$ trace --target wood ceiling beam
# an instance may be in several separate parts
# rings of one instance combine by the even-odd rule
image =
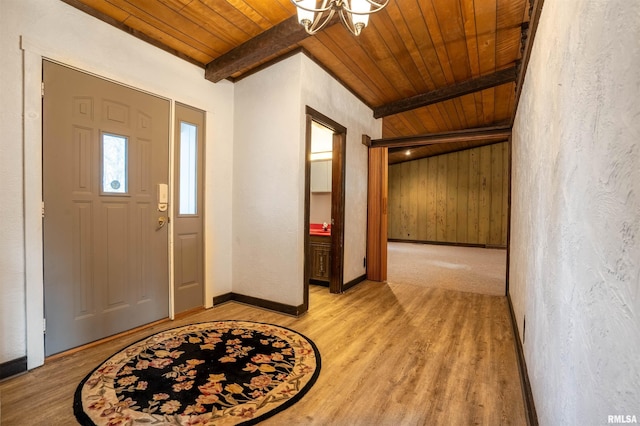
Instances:
[[[371,140],[371,147],[386,147],[390,148],[399,147],[405,147],[458,142],[470,142],[474,141],[497,142],[508,140],[511,134],[511,125],[505,125],[503,126],[496,126],[466,129],[462,130],[448,132],[427,134],[405,137],[377,139]]]
[[[229,77],[233,74],[249,67],[287,48],[295,45],[310,36],[299,22],[295,15],[254,37],[207,64],[205,70],[205,78],[215,83]],[[327,25],[332,26],[339,21],[336,14]]]
[[[379,118],[415,109],[459,97],[468,94],[516,81],[517,75],[517,70],[515,66],[510,68],[501,70],[494,73],[428,92],[400,100],[383,105],[374,109],[374,117]]]

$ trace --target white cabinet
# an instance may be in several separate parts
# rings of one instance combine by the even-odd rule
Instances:
[[[330,160],[311,161],[311,173],[310,180],[311,192],[331,192],[332,170],[332,161]]]

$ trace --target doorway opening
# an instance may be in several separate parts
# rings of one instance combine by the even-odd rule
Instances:
[[[380,279],[370,278],[375,280],[408,281],[408,258],[431,247],[438,255],[430,254],[412,268],[417,281],[428,278],[428,286],[438,285],[437,275],[445,272],[442,287],[451,288],[456,286],[455,276],[462,290],[492,294],[506,294],[508,290],[508,256],[510,201],[510,145],[508,141],[498,141],[471,148],[404,160],[407,149],[394,145],[394,151],[388,153],[388,161],[370,162],[370,175],[369,226],[388,227],[383,238],[379,238],[381,247],[387,245],[386,236],[389,242],[389,260],[395,263],[388,265],[389,276]],[[388,187],[388,199],[383,204],[382,211],[388,211],[388,218],[371,214],[385,195],[372,192],[373,184],[381,184],[370,178],[376,174],[388,176],[383,180]],[[478,255],[487,257],[479,265],[495,264],[494,268],[474,275],[478,279],[487,272],[487,280],[470,285],[473,280],[461,275],[464,270],[481,271],[475,265]],[[386,260],[369,255],[369,266],[383,268]],[[376,147],[370,149],[370,160],[376,150],[385,149],[377,140]],[[435,259],[454,250],[448,259]],[[371,237],[368,242],[369,249],[373,246]]]
[[[305,187],[305,226],[304,305],[308,310],[309,284],[327,285],[331,293],[343,293],[344,236],[344,188],[346,141],[346,128],[307,106],[306,134]]]

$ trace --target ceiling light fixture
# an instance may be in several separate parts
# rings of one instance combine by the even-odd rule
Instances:
[[[389,0],[290,0],[297,8],[298,20],[304,27],[307,33],[311,35],[315,34],[326,26],[336,12],[338,13],[343,23],[354,35],[358,36],[363,28],[367,26],[370,14],[380,11],[387,5]]]

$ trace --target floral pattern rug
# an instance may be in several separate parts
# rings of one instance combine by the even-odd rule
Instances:
[[[320,371],[321,362],[320,355],[314,343],[304,336],[292,330],[276,325],[244,321],[216,321],[185,326],[161,332],[133,344],[117,353],[100,365],[79,384],[74,397],[74,412],[81,425],[210,425],[254,424],[290,406],[302,397],[316,381]]]

